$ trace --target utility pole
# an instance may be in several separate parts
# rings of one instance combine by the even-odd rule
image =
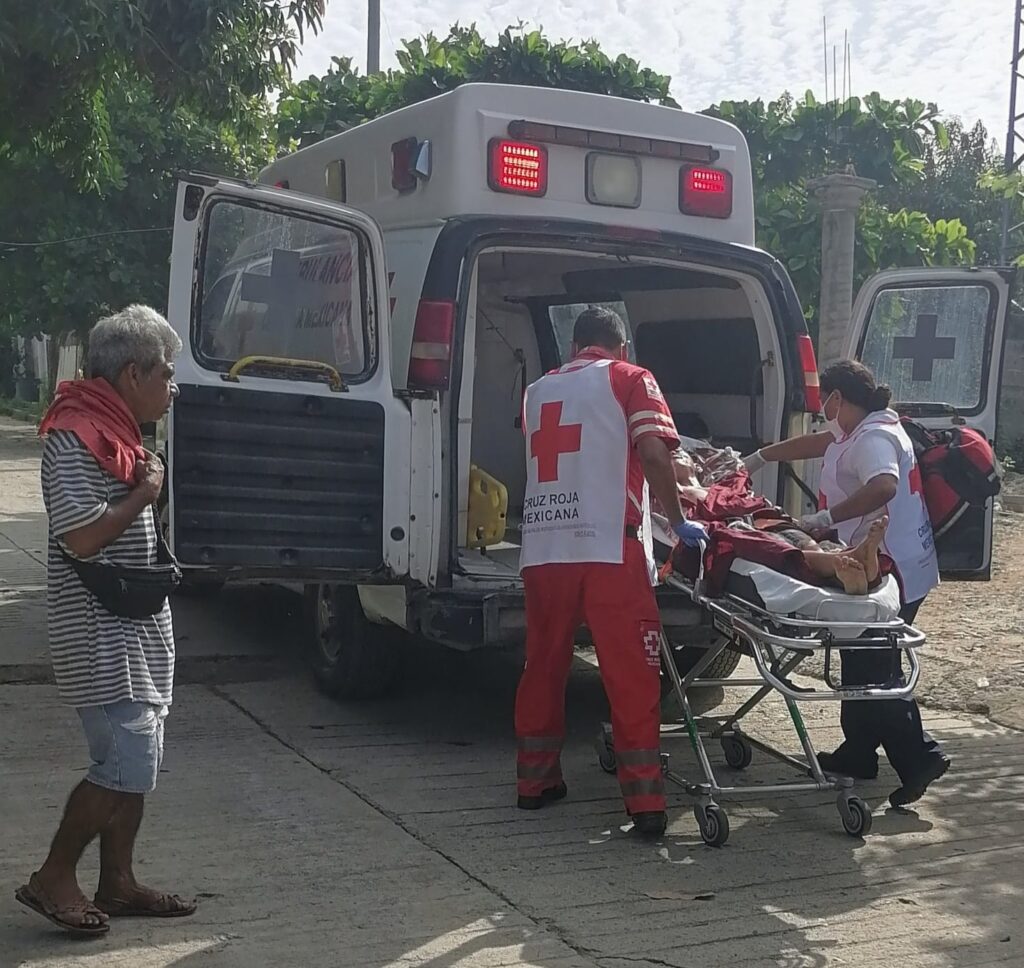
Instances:
[[[379,72],[380,68],[380,0],[368,0],[367,58],[366,69],[368,75]]]
[[[1022,21],[1024,21],[1024,0],[1015,0],[1015,20],[1014,24],[1008,123],[1005,154],[1005,171],[1008,175],[1020,168],[1024,157],[1024,153],[1018,156],[1016,150],[1018,141],[1024,142],[1024,106],[1018,109],[1018,81],[1021,80],[1024,67],[1024,50],[1021,45]],[[1012,200],[1004,199],[1000,253],[1000,264],[1006,265],[1009,260],[1009,241]]]

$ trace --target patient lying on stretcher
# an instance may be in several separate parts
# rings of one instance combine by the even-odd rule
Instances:
[[[814,584],[833,585],[848,594],[866,594],[878,585],[888,568],[887,558],[880,559],[879,550],[889,520],[885,516],[873,523],[866,538],[853,548],[825,540],[819,541],[805,532],[784,512],[750,491],[747,475],[743,470],[729,468],[720,456],[723,452],[708,448],[711,459],[705,463],[699,450],[694,457],[681,448],[672,455],[681,501],[694,518],[709,524],[713,553],[716,545],[726,545],[732,557],[744,557]],[[702,470],[706,480],[715,482],[708,487],[700,480]]]

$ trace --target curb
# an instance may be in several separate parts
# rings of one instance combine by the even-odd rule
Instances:
[[[18,407],[9,401],[0,401],[0,415],[6,416],[27,423],[38,424],[41,418],[40,413],[27,409],[23,409]]]

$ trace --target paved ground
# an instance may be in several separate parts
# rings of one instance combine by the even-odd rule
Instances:
[[[734,832],[727,849],[703,847],[684,796],[673,797],[671,830],[662,845],[637,844],[625,830],[614,781],[597,770],[588,739],[605,706],[598,678],[584,665],[570,682],[571,731],[566,756],[570,800],[532,816],[512,809],[510,709],[517,669],[516,656],[419,653],[411,659],[406,689],[391,702],[343,706],[317,695],[301,667],[302,631],[292,596],[272,589],[236,588],[209,602],[179,601],[175,613],[182,662],[161,789],[151,800],[138,857],[140,870],[155,882],[202,896],[200,914],[180,923],[121,922],[104,941],[73,944],[14,903],[11,893],[38,861],[85,758],[76,723],[48,683],[42,598],[42,514],[33,486],[39,449],[24,428],[0,422],[0,844],[0,968],[288,968],[514,966],[545,968],[732,968],[884,968],[959,968],[1024,964],[1024,735],[977,716],[932,711],[928,721],[955,757],[956,769],[915,814],[886,813],[881,805],[895,781],[888,772],[864,790],[876,810],[874,834],[863,844],[843,835],[830,797],[766,797],[728,804]],[[820,746],[835,741],[835,709],[812,710],[808,723]],[[743,780],[755,786],[785,777],[762,759]],[[666,742],[676,767],[692,763],[686,743]],[[782,738],[779,715],[765,715],[759,725]],[[82,880],[95,876],[94,855]]]

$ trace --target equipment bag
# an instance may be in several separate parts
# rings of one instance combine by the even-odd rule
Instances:
[[[969,507],[983,507],[988,499],[999,493],[1001,485],[994,451],[984,434],[967,427],[956,427],[939,430],[925,427],[904,416],[901,422],[913,445],[921,476],[922,491],[936,539],[940,537],[950,529]]]

